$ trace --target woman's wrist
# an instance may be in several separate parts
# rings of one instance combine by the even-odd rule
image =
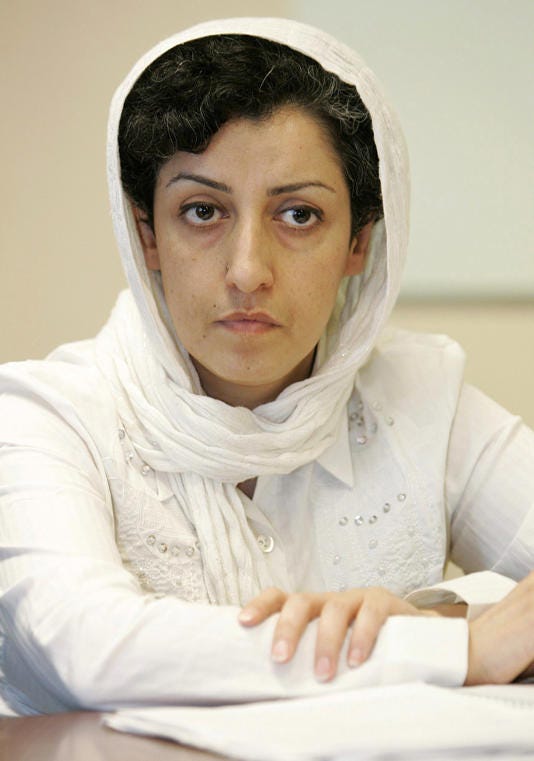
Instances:
[[[467,616],[468,607],[466,603],[458,602],[460,603],[439,603],[435,605],[427,606],[427,610],[435,612],[444,617],[461,618],[466,618]]]

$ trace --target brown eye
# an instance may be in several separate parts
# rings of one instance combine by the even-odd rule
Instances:
[[[295,223],[299,224],[304,224],[308,222],[311,218],[311,214],[310,210],[300,208],[292,210],[292,216]]]
[[[305,206],[299,206],[286,209],[280,213],[281,220],[290,227],[295,228],[303,228],[305,229],[313,227],[320,222],[322,217],[320,212],[318,210]]]
[[[189,203],[180,209],[180,215],[190,224],[196,226],[203,226],[204,223],[216,222],[223,216],[222,211],[215,206],[211,204],[203,202]]]
[[[214,214],[214,208],[206,204],[199,204],[194,207],[195,216],[202,220],[208,220],[212,218]]]

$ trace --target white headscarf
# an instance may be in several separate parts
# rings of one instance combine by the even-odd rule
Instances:
[[[345,405],[354,388],[356,372],[367,359],[397,297],[408,238],[408,170],[405,144],[394,113],[390,110],[372,73],[353,51],[320,30],[285,19],[244,18],[215,21],[197,25],[158,44],[137,63],[117,91],[111,105],[108,133],[108,177],[114,228],[130,288],[122,297],[97,342],[98,363],[115,391],[120,414],[133,443],[143,460],[157,471],[167,471],[178,503],[198,534],[203,559],[204,577],[210,601],[221,604],[242,604],[273,582],[265,558],[248,526],[244,500],[236,484],[260,475],[288,473],[318,457],[335,439]],[[380,174],[385,218],[375,225],[365,272],[361,276],[343,280],[337,304],[319,348],[319,360],[311,377],[286,388],[277,399],[253,410],[231,406],[204,395],[189,356],[176,337],[157,275],[147,270],[130,203],[121,188],[117,134],[124,99],[144,69],[170,48],[193,39],[224,33],[250,34],[285,44],[317,60],[326,69],[356,87],[371,116],[380,163]]]

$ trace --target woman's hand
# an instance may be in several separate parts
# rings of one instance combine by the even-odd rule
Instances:
[[[373,649],[379,630],[389,616],[400,615],[437,616],[438,612],[418,609],[382,588],[358,588],[342,592],[288,594],[277,588],[269,588],[249,602],[241,611],[239,620],[243,625],[252,626],[259,624],[275,613],[280,613],[273,636],[272,657],[276,662],[285,663],[293,657],[301,637],[310,621],[319,618],[315,655],[315,674],[320,681],[327,681],[335,676],[340,651],[344,643],[348,629],[352,626],[347,658],[349,666],[357,666],[367,659]]]
[[[490,608],[470,623],[469,664],[465,685],[486,684],[504,684],[509,683],[519,676],[534,676],[534,571],[518,584],[516,588],[501,601]]]

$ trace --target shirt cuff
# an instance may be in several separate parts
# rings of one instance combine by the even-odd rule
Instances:
[[[458,687],[463,685],[467,676],[469,631],[467,622],[461,618],[405,616],[391,616],[382,628],[373,654],[370,659],[371,664],[374,656],[380,662],[383,678],[377,683],[386,684],[413,681],[421,681],[444,687]]]
[[[418,608],[424,608],[439,604],[448,604],[467,603],[467,620],[474,620],[487,609],[501,600],[513,590],[516,585],[514,580],[491,571],[484,571],[466,575],[413,591],[406,596],[405,600]]]

